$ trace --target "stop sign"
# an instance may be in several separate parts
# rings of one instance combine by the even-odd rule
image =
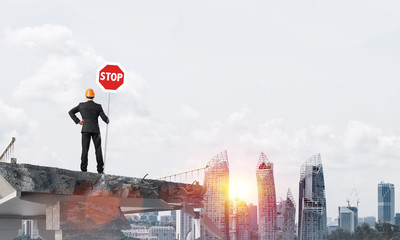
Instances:
[[[96,80],[99,86],[106,92],[117,92],[124,83],[125,72],[122,67],[118,66],[120,65],[116,63],[107,63],[100,67],[97,72],[97,76]]]

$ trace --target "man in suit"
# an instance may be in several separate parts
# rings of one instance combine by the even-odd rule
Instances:
[[[82,144],[81,167],[81,172],[87,172],[88,158],[88,152],[90,144],[90,139],[92,138],[95,147],[95,151],[97,163],[97,169],[98,173],[104,173],[104,165],[101,146],[101,139],[98,119],[99,115],[105,123],[109,124],[109,119],[105,114],[103,110],[101,105],[94,102],[95,92],[91,89],[87,89],[85,94],[87,101],[80,104],[69,111],[69,115],[76,124],[82,125]],[[82,119],[81,121],[76,115],[77,112],[80,112]]]

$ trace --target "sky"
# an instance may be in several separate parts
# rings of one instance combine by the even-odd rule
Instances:
[[[0,149],[5,148],[13,136],[17,138],[15,154],[19,162],[79,170],[81,145],[80,128],[69,118],[68,111],[83,101],[86,88],[93,88],[96,94],[95,101],[107,108],[108,95],[96,85],[96,70],[106,62],[119,62],[126,71],[124,87],[110,98],[109,127],[105,172],[110,174],[154,178],[205,166],[211,158],[224,150],[228,152],[232,195],[241,197],[249,203],[258,203],[255,170],[260,153],[264,152],[273,163],[277,199],[284,198],[289,187],[297,202],[300,167],[310,156],[321,153],[325,177],[328,217],[337,218],[337,206],[344,206],[348,197],[355,204],[353,189],[357,189],[359,201],[359,216],[377,216],[377,184],[382,181],[393,183],[398,194],[400,183],[400,133],[398,104],[400,100],[400,2],[394,1],[253,1],[128,1],[2,0],[0,4],[0,113]],[[96,172],[93,144],[89,153],[89,171]],[[105,124],[100,122],[104,148]],[[395,212],[400,212],[400,202],[397,196]]]

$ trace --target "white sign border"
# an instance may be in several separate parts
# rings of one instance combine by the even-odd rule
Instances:
[[[125,84],[126,76],[127,71],[118,63],[114,62],[107,62],[105,63],[99,67],[96,73],[96,82],[97,84],[104,92],[115,93],[119,92],[121,88],[123,88]],[[103,85],[101,84],[100,83],[100,75],[99,75],[101,70],[108,65],[116,65],[123,71],[124,75],[124,83],[119,87],[115,90],[111,90],[105,89]]]

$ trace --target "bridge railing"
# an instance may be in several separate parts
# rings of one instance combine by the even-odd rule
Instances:
[[[209,167],[207,165],[206,167],[198,168],[173,174],[166,176],[158,178],[156,179],[158,180],[171,181],[189,183],[196,181],[201,182],[202,178],[203,180],[205,170]]]
[[[12,139],[8,146],[6,148],[0,156],[0,162],[11,162],[16,163],[16,158],[14,156],[14,146],[16,139],[15,137],[12,137]]]

